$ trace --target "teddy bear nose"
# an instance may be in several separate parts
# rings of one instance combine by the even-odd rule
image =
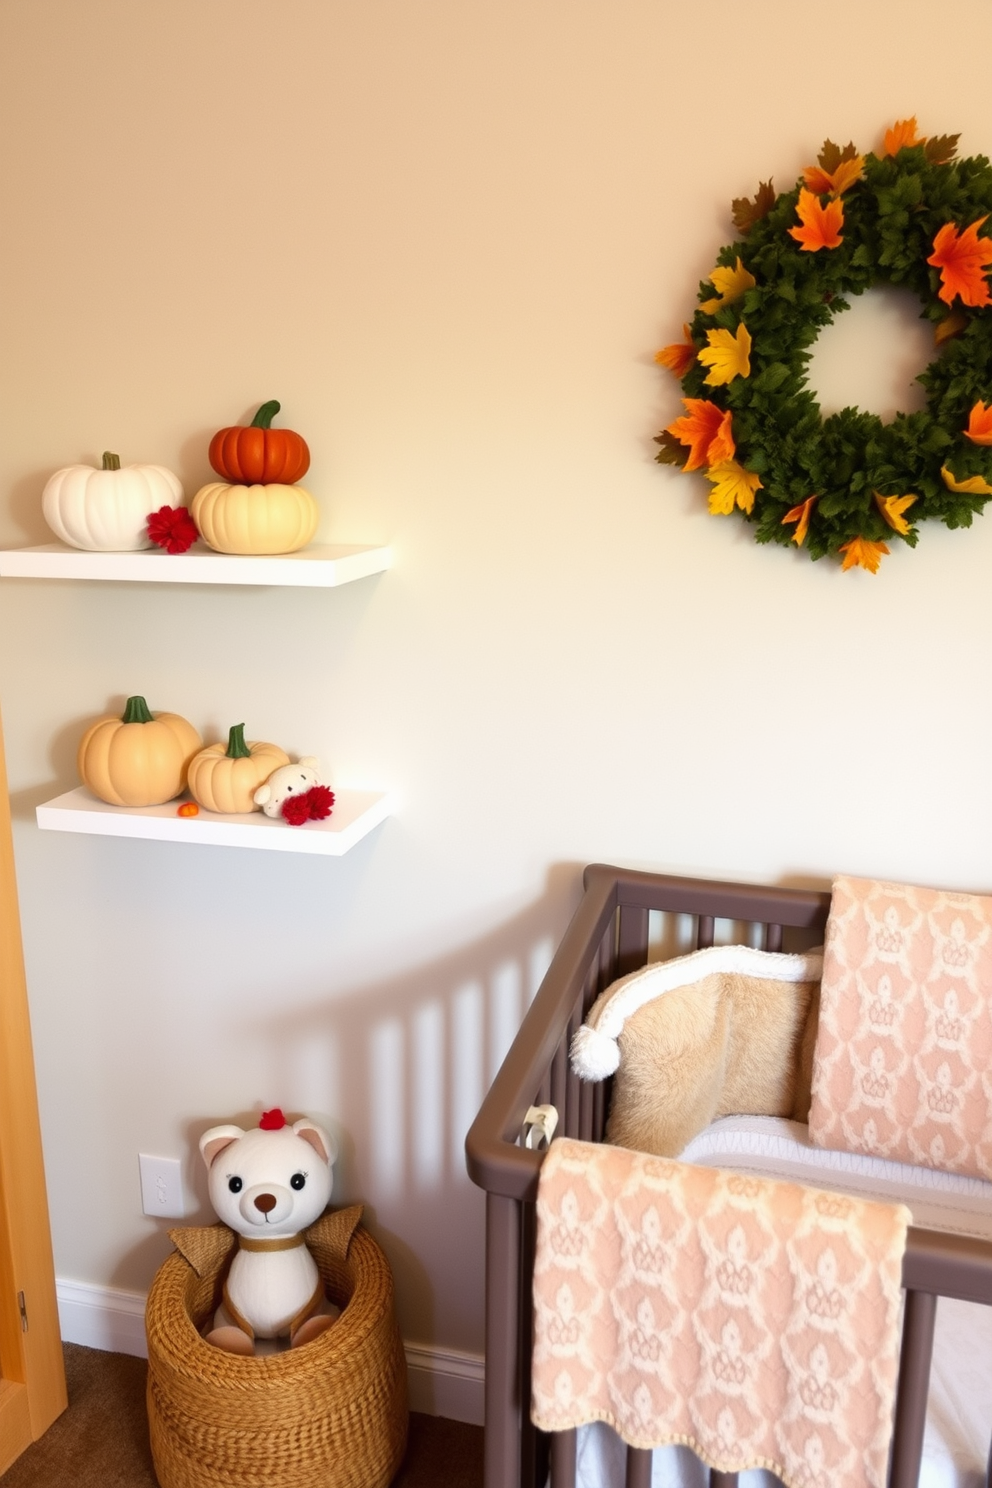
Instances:
[[[272,1194],[264,1193],[254,1199],[255,1206],[264,1214],[269,1212],[276,1207],[277,1200]]]

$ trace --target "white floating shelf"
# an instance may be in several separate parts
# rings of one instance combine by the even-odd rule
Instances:
[[[162,840],[336,856],[345,854],[390,814],[391,802],[385,793],[347,789],[335,790],[335,805],[329,818],[295,827],[259,812],[227,816],[201,810],[196,817],[178,817],[177,808],[186,797],[158,806],[142,808],[116,807],[98,800],[85,787],[78,787],[36,807],[37,824],[43,829]]]
[[[127,552],[91,552],[73,548],[58,541],[33,547],[0,550],[0,577],[10,577],[313,587],[334,587],[387,570],[392,560],[389,546],[314,545],[293,554],[266,556],[221,555],[198,542],[184,554],[170,555],[158,548]]]

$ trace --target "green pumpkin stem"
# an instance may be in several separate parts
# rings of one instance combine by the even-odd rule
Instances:
[[[244,722],[230,727],[226,757],[234,759],[250,757],[250,751],[245,742],[244,735]]]
[[[280,410],[281,404],[275,400],[270,400],[262,405],[257,412],[250,427],[269,429],[273,418]]]
[[[123,724],[136,723],[148,723],[155,720],[143,696],[137,695],[128,698],[122,720]]]
[[[119,455],[105,450],[102,457],[102,470],[118,470],[121,468]]]

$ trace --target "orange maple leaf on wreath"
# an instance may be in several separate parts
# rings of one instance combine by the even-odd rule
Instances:
[[[683,324],[684,343],[673,343],[656,352],[655,361],[671,370],[677,378],[682,379],[696,359],[697,351],[691,339],[689,324]]]
[[[954,223],[946,223],[934,237],[933,252],[926,262],[941,270],[941,285],[937,297],[950,305],[955,297],[959,295],[964,305],[979,307],[992,303],[984,270],[992,263],[992,239],[978,236],[978,230],[987,219],[988,213],[960,232]]]
[[[886,543],[867,539],[859,536],[842,546],[839,551],[845,556],[842,565],[843,572],[858,565],[872,573],[877,573],[882,555],[887,555],[891,552]]]
[[[981,401],[977,401],[970,411],[968,427],[964,432],[966,438],[977,445],[986,446],[992,446],[992,403],[988,407]]]
[[[925,137],[918,135],[916,115],[911,118],[897,122],[886,131],[884,139],[883,155],[896,155],[901,148],[911,147],[925,143]]]
[[[682,400],[688,412],[669,425],[665,431],[689,447],[690,452],[683,469],[688,472],[708,465],[712,466],[733,458],[736,448],[732,432],[732,410],[724,411],[708,400],[688,398]]]
[[[831,141],[827,139],[815,165],[805,168],[803,174],[806,187],[816,195],[840,196],[864,176],[864,159],[851,143],[842,150]]]
[[[843,203],[839,198],[832,200],[824,207],[817,196],[806,188],[801,188],[796,211],[803,226],[789,228],[790,235],[799,242],[803,250],[814,252],[822,248],[835,249],[843,240],[840,231],[844,221]]]
[[[801,546],[806,537],[813,506],[819,497],[814,494],[809,497],[803,502],[790,509],[782,519],[782,525],[797,523],[796,530],[792,535],[792,541]]]

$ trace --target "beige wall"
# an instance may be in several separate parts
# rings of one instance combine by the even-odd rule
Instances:
[[[876,579],[753,545],[740,524],[708,518],[699,484],[653,465],[651,436],[676,413],[676,389],[651,363],[656,345],[674,338],[728,228],[728,202],[770,174],[784,188],[828,135],[872,146],[886,123],[916,111],[927,132],[963,131],[966,154],[992,151],[987,82],[992,20],[987,0],[714,4],[706,8],[651,0],[361,0],[0,0],[0,377],[0,542],[45,541],[39,491],[53,468],[112,450],[179,470],[191,490],[206,477],[208,434],[274,396],[310,442],[324,539],[394,541],[396,569],[336,593],[3,581],[0,675],[58,1272],[64,1278],[143,1289],[168,1243],[139,1207],[137,1151],[190,1155],[202,1126],[274,1103],[326,1114],[344,1139],[339,1193],[366,1200],[397,1268],[406,1337],[464,1350],[481,1347],[481,1199],[461,1172],[463,1128],[575,897],[579,865],[592,858],[729,876],[823,883],[838,869],[967,887],[991,883],[988,652],[992,526],[926,530],[916,553],[897,551]],[[34,805],[74,783],[74,746],[86,719],[138,690],[217,735],[244,717],[250,734],[323,756],[337,782],[391,785],[401,797],[398,814],[343,861],[37,832]],[[205,1196],[190,1158],[190,1202]]]

